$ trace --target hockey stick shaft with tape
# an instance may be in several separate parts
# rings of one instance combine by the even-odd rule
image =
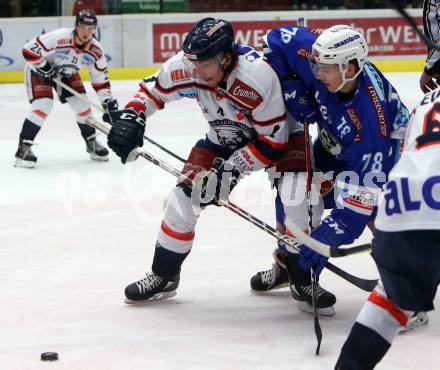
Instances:
[[[103,107],[90,100],[83,94],[79,93],[72,88],[66,84],[62,82],[60,78],[54,78],[53,81],[60,87],[66,90],[92,107],[101,113],[105,113]],[[185,162],[185,159],[172,152],[158,143],[152,139],[145,135],[144,134],[143,138],[152,144],[156,146],[169,155],[180,161]]]
[[[219,204],[227,208],[234,213],[238,215],[274,237],[280,241],[298,250],[299,248],[299,244],[285,234],[281,233],[271,226],[251,214],[240,207],[231,202],[219,199]],[[140,156],[181,180],[185,180],[186,176],[169,164],[144,150],[140,148],[136,148],[130,155],[127,161],[132,161]],[[326,268],[338,275],[359,288],[364,290],[371,291],[370,285],[378,281],[359,278],[348,273],[327,262]],[[87,123],[103,133],[107,134],[110,132],[111,126],[108,124],[100,122],[93,118],[88,118]]]

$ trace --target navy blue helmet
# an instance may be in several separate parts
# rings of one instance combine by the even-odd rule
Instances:
[[[88,9],[84,9],[80,10],[76,17],[75,24],[76,27],[80,24],[95,26],[96,28],[97,24],[97,19],[95,11]]]
[[[226,20],[210,18],[204,18],[194,25],[186,37],[183,43],[183,50],[185,54],[185,57],[191,60],[207,60],[223,52],[233,49],[235,44],[234,41],[234,32],[230,23]]]

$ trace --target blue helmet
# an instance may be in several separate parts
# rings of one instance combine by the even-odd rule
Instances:
[[[210,18],[204,18],[194,25],[186,37],[183,43],[183,50],[185,54],[185,57],[191,60],[207,60],[223,52],[233,49],[235,44],[234,41],[234,32],[230,23],[226,20]]]
[[[78,13],[76,17],[75,24],[76,27],[81,24],[95,26],[96,28],[97,24],[97,19],[95,11],[88,9],[83,9],[78,12]]]

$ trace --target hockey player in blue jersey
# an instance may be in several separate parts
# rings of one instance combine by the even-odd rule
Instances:
[[[314,145],[315,169],[333,176],[335,181],[334,202],[331,213],[310,233],[312,237],[335,248],[352,242],[360,236],[368,222],[374,218],[376,198],[399,154],[399,144],[408,116],[407,108],[402,104],[396,91],[375,66],[367,61],[368,49],[367,43],[359,32],[346,25],[336,25],[319,35],[303,27],[287,26],[273,30],[267,35],[265,55],[276,71],[281,81],[286,106],[292,115],[318,123],[319,139]],[[258,291],[270,290],[290,282],[290,287],[294,298],[311,304],[310,268],[315,267],[318,275],[328,259],[302,245],[300,255],[292,250],[286,251],[288,263],[281,252],[276,252],[276,262],[273,269],[257,273],[251,280],[251,287]],[[330,309],[321,303],[319,293],[317,297],[318,308]],[[324,303],[332,302],[327,298]]]

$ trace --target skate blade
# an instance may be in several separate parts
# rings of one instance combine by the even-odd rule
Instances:
[[[101,161],[107,161],[109,160],[108,155],[104,156],[99,156],[93,153],[89,153],[90,157],[92,160]]]
[[[147,299],[138,301],[136,300],[131,300],[127,298],[124,299],[124,303],[129,304],[136,304],[145,303],[163,300],[170,298],[176,295],[176,290],[172,291],[159,293]]]
[[[409,319],[407,325],[399,330],[399,334],[403,334],[423,326],[425,326],[428,324],[429,320],[428,316],[426,312],[422,311],[417,313],[417,315]]]
[[[276,290],[284,288],[289,287],[289,283],[287,281],[286,283],[282,283],[274,286],[269,289],[265,290],[261,290],[253,289],[251,286],[251,291],[254,293],[268,293],[274,290]]]
[[[34,168],[36,163],[37,162],[29,161],[28,161],[18,158],[17,157],[14,166],[14,167],[27,168]]]
[[[331,317],[335,315],[335,311],[334,306],[329,306],[331,307],[322,308],[318,308],[317,311],[319,316],[326,317]],[[301,311],[309,314],[313,314],[313,307],[306,302],[304,301],[298,301],[297,304],[297,308]]]

